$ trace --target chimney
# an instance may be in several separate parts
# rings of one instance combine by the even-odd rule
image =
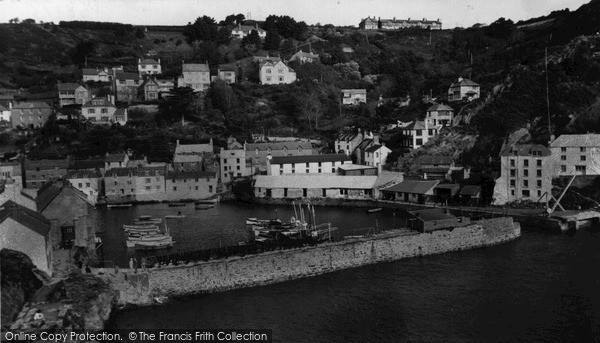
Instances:
[[[373,135],[373,145],[375,145],[379,144],[379,135],[377,134],[375,135]]]
[[[393,21],[396,21],[396,17],[393,17]]]
[[[458,81],[459,82],[463,81],[463,80],[462,76],[459,76]]]
[[[177,139],[176,144],[176,146],[179,146],[180,144],[179,139]]]
[[[241,30],[241,23],[238,23],[238,30]]]
[[[141,59],[138,59],[138,64],[141,64]]]
[[[160,57],[158,60],[158,64],[162,63],[161,62]]]

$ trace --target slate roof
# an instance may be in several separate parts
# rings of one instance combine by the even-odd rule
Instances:
[[[427,112],[434,111],[454,111],[452,108],[446,105],[442,104],[436,104],[428,108]]]
[[[506,146],[500,155],[503,156],[550,156],[551,154],[550,150],[544,146],[539,144],[516,144],[514,145]]]
[[[481,190],[481,188],[480,186],[472,185],[466,185],[461,189],[460,194],[461,195],[472,196],[476,196],[480,194]]]
[[[184,63],[182,67],[182,72],[209,72],[209,68],[208,64],[196,64]]]
[[[13,107],[13,109],[35,109],[33,108],[51,109],[51,106],[47,103],[43,101],[24,101],[26,102],[22,102],[16,103]]]
[[[367,93],[366,89],[341,89],[342,93],[353,94],[365,94]]]
[[[35,199],[36,204],[36,208],[38,212],[42,212],[61,191],[62,189],[62,184],[55,182],[47,183],[38,190],[37,195]]]
[[[99,178],[102,176],[101,175],[98,171],[94,170],[75,170],[73,171],[69,171],[66,177],[66,179],[70,179],[89,178]]]
[[[423,156],[419,157],[418,162],[423,165],[431,164],[446,165],[451,165],[453,161],[453,160],[452,156]]]
[[[358,150],[366,150],[368,146],[372,143],[373,139],[367,138],[369,139],[365,139],[359,143],[357,147],[355,148]]]
[[[100,69],[87,68],[83,68],[82,71],[83,75],[97,75],[101,73],[109,74],[105,71]]]
[[[291,174],[289,175],[260,175],[256,176],[255,188],[292,188],[331,189],[339,188],[350,189],[373,189],[378,176],[344,176],[332,174]]]
[[[454,190],[458,190],[460,187],[460,185],[458,184],[439,184],[435,186],[435,189],[441,189]]]
[[[63,91],[70,92],[74,92],[77,88],[82,87],[82,86],[76,83],[59,83],[57,86],[59,92]]]
[[[208,152],[212,153],[213,151],[213,147],[212,143],[208,142],[210,143],[198,144],[179,144],[177,145],[175,150],[175,154],[200,154],[204,152]]]
[[[189,163],[200,162],[204,159],[203,158],[202,154],[178,155],[177,153],[173,158],[173,162],[176,163]]]
[[[429,167],[425,168],[422,168],[421,171],[425,173],[446,173],[448,172],[450,168],[448,167]]]
[[[27,227],[45,237],[49,234],[51,222],[41,214],[18,204],[9,199],[4,204],[0,205],[0,224],[8,218],[11,218],[17,222]]]
[[[190,172],[171,172],[167,173],[166,178],[167,179],[194,179],[211,178],[215,178],[216,176],[214,172],[188,171]]]
[[[324,154],[322,155],[315,155],[283,156],[274,156],[271,160],[270,164],[285,164],[300,163],[323,162],[350,161],[351,161],[351,158],[345,154]]]
[[[560,136],[549,145],[552,147],[600,147],[600,134],[564,134]]]
[[[396,192],[416,194],[425,194],[431,191],[440,181],[424,181],[410,180],[406,180],[395,185],[385,189],[382,191]]]
[[[123,108],[119,108],[114,112],[114,116],[125,116],[126,111],[127,110]]]
[[[371,153],[375,152],[385,146],[381,145],[382,144],[375,144],[366,149],[365,152]]]
[[[310,58],[315,58],[315,59],[319,58],[319,55],[311,52],[304,52],[301,50],[297,52],[290,58],[290,61],[299,58],[303,57]]]
[[[140,80],[141,78],[139,74],[138,73],[124,72],[120,71],[122,72],[116,72],[115,77],[115,79],[120,80]]]
[[[461,81],[454,83],[451,84],[452,89],[453,87],[472,86],[478,86],[480,85],[468,79],[462,79]]]
[[[9,111],[9,109],[5,107],[0,104],[0,112],[7,111]]]
[[[142,168],[138,168],[133,170],[133,174],[137,176],[143,177],[146,176],[162,176],[166,175],[166,168],[164,167],[144,167]]]
[[[135,168],[111,168],[110,170],[106,171],[105,176],[106,177],[131,177],[135,175]]]
[[[352,170],[361,170],[374,169],[378,169],[378,167],[372,166],[361,165],[353,164],[343,164],[338,167],[339,169],[347,171]]]
[[[32,170],[36,168],[43,170],[55,169],[56,166],[60,169],[68,169],[68,164],[67,160],[53,160],[45,159],[43,160],[26,160],[25,165],[25,170]]]
[[[105,98],[95,98],[88,101],[84,104],[83,103],[82,108],[95,107],[117,107],[114,105],[109,101]]]
[[[358,136],[358,132],[352,131],[348,131],[340,133],[337,139],[339,141],[350,141],[357,137]]]
[[[141,65],[150,64],[159,64],[159,62],[157,60],[153,59],[144,59],[138,62],[140,63],[137,63]]]
[[[415,121],[403,128],[401,129],[408,130],[425,130],[425,122],[423,121]]]
[[[118,154],[108,154],[105,158],[105,162],[124,162],[126,155],[125,153],[120,153]]]
[[[289,150],[293,149],[297,149],[299,147],[303,149],[312,149],[312,145],[310,142],[294,141],[289,141],[285,142],[270,142],[254,143],[250,143],[246,144],[246,151],[253,151],[257,149],[260,151],[267,151],[270,147],[272,151],[273,150],[284,150],[285,147]]]
[[[99,169],[104,168],[105,164],[104,165],[104,160],[96,159],[92,160],[73,160],[70,165],[69,168],[71,170],[94,169]]]
[[[239,31],[248,32],[248,33],[252,30],[256,30],[259,34],[262,33],[266,32],[265,30],[259,27],[248,25],[239,25],[232,29],[232,31]]]

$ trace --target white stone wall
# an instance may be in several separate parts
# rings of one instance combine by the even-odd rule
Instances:
[[[36,267],[52,276],[51,249],[49,243],[43,236],[18,222],[14,221],[12,218],[8,218],[0,224],[0,250],[5,248],[19,251],[29,256]]]

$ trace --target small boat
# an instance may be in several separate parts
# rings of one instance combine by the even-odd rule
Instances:
[[[374,213],[379,212],[383,209],[381,208],[375,208],[371,209],[369,209],[368,208],[367,213]]]
[[[213,204],[213,206],[216,202],[216,200],[214,199],[206,199],[202,200],[196,200],[195,203],[196,205],[203,204]]]
[[[135,236],[150,235],[161,234],[161,230],[157,227],[156,228],[146,229],[126,229],[125,232],[127,234],[131,237],[131,236]]]
[[[126,242],[128,248],[133,248],[134,246],[137,250],[138,245],[142,247],[155,248],[162,248],[171,247],[173,244],[172,237],[168,235],[164,234],[151,234],[153,235],[148,235],[134,236],[130,235]]]
[[[154,302],[158,304],[163,304],[167,302],[168,302],[169,298],[165,296],[158,296],[153,298]]]
[[[127,208],[132,207],[132,204],[109,204],[108,203],[107,208]]]
[[[134,220],[134,224],[158,224],[162,223],[162,219],[160,218],[154,218],[148,215],[143,215]]]
[[[134,230],[141,230],[158,229],[158,226],[155,224],[145,224],[129,225],[125,224],[124,223],[123,228],[125,231]]]
[[[187,215],[178,214],[176,215],[166,215],[165,218],[170,219],[174,219],[185,218],[186,216]]]
[[[260,226],[263,227],[270,225],[281,225],[282,221],[279,219],[270,220],[266,220],[254,218],[246,218],[246,225]]]
[[[215,206],[214,204],[209,205],[197,204],[199,205],[195,205],[195,209],[198,210],[206,210],[212,208],[216,207]]]
[[[171,237],[169,235],[167,239],[159,241],[143,241],[135,242],[134,248],[137,250],[154,250],[170,248],[172,247],[174,242],[173,242]]]
[[[186,206],[186,203],[180,202],[171,202],[173,203],[168,203],[168,206],[171,207],[182,207]]]

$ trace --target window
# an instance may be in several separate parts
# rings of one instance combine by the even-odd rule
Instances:
[[[528,177],[529,175],[528,170],[526,169],[524,169],[523,172],[524,177]]]
[[[235,169],[240,170],[240,166],[236,166],[238,167]]]
[[[240,159],[238,157],[236,160],[236,163],[240,163]]]
[[[173,191],[177,191],[177,187],[173,187]]]
[[[542,170],[537,170],[537,175],[535,176],[539,177],[542,177]]]
[[[561,155],[561,161],[566,161],[566,155]]]
[[[212,193],[213,191],[213,186],[211,185],[209,185],[209,193]]]
[[[561,172],[564,172],[562,173],[566,172],[566,165],[561,165]]]
[[[585,173],[586,171],[586,166],[578,165],[579,166],[575,166],[575,170],[578,172],[580,172]]]
[[[326,189],[322,189],[322,197],[326,197],[327,196],[326,191]]]
[[[580,157],[580,161],[586,161],[586,156],[585,155],[581,155]]]
[[[515,166],[515,160],[514,159],[510,159],[510,166],[513,167]]]
[[[538,189],[537,193],[538,197],[541,197],[542,194],[540,189],[539,191]]]
[[[82,188],[82,183],[78,183],[78,187],[81,188]],[[88,187],[89,187],[89,186],[88,185]]]
[[[90,187],[90,183],[88,181],[86,184],[86,187],[90,188],[88,187]]]
[[[195,190],[199,190],[199,186],[195,186]]]
[[[101,111],[101,113],[105,113],[103,114],[108,113],[108,109],[106,108],[102,108]]]
[[[522,196],[525,197],[530,197],[530,191],[528,190],[522,190]]]
[[[542,167],[542,161],[541,159],[537,159],[536,162],[537,167]]]
[[[88,114],[95,114],[95,109],[88,109]]]
[[[269,76],[267,76],[266,79],[266,81],[270,82],[271,81],[271,77]]]
[[[524,167],[528,167],[529,165],[529,161],[530,160],[526,159],[522,162],[524,162]]]
[[[272,72],[273,71],[269,68],[267,68],[266,71],[267,74],[271,74]]]
[[[303,188],[303,197],[307,197],[307,189],[305,188]]]
[[[306,174],[310,173],[309,169],[307,168],[306,167],[305,172]]]
[[[529,185],[528,180],[523,180],[523,187],[529,187]]]
[[[542,188],[542,180],[537,180],[537,188]]]
[[[335,173],[336,171],[335,167],[332,168],[332,173]]]
[[[515,187],[516,183],[517,182],[513,179],[510,180],[510,185],[511,187]]]
[[[567,150],[567,148],[565,147],[561,147],[561,152],[566,152]]]
[[[516,169],[511,169],[510,171],[510,175],[511,177],[515,177],[516,175]]]
[[[586,152],[586,147],[580,147],[580,152]]]
[[[151,179],[149,178],[145,178],[145,183],[151,183]]]
[[[416,144],[417,146],[421,146],[423,143],[423,139],[419,138],[417,139],[416,140]]]
[[[283,82],[284,81],[284,77],[282,76],[279,77],[279,82]]]
[[[416,136],[422,136],[422,130],[416,130]]]
[[[515,196],[515,191],[513,188],[511,191],[511,196]]]
[[[145,188],[146,190],[150,190],[151,188],[151,186],[146,186]]]

